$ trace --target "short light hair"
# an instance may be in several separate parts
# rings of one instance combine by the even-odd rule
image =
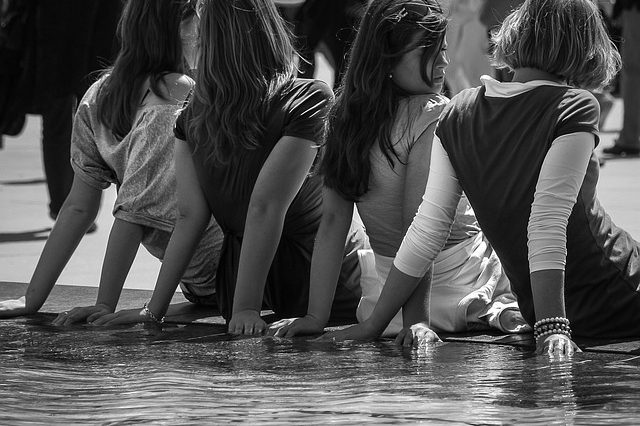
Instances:
[[[533,68],[548,72],[564,79],[572,86],[587,89],[596,89],[607,85],[615,77],[621,66],[620,55],[609,37],[599,10],[594,0],[525,0],[523,4],[506,18],[501,27],[492,33],[493,51],[493,64],[499,68],[506,68],[513,70],[520,68]]]

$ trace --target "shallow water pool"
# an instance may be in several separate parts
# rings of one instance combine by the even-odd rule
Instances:
[[[422,422],[445,424],[562,424],[635,423],[640,417],[640,357],[616,354],[582,353],[568,361],[554,362],[513,347],[487,344],[441,343],[420,351],[398,349],[389,341],[370,343],[315,342],[311,339],[233,338],[224,334],[221,327],[197,325],[146,328],[140,325],[128,328],[97,329],[87,326],[56,328],[49,325],[50,317],[0,321],[0,424],[185,424],[241,422],[271,424],[342,424]]]

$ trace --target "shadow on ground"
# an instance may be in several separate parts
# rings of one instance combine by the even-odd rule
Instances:
[[[50,231],[51,231],[51,227],[44,228],[35,230],[18,232],[0,232],[0,243],[23,242],[35,241],[39,241],[46,240]]]
[[[22,185],[35,185],[42,184],[46,183],[45,179],[41,178],[33,178],[35,179],[24,180],[2,181],[0,181],[0,184],[5,185],[11,185],[15,186]]]

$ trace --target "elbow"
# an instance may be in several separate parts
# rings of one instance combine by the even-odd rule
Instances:
[[[193,227],[204,228],[207,224],[209,220],[211,215],[209,211],[205,209],[182,208],[178,210],[177,217],[177,221],[176,225],[188,226]]]
[[[97,216],[99,209],[99,203],[96,203],[96,205],[90,205],[81,203],[69,202],[64,205],[60,212],[60,216],[72,218],[76,221],[84,222],[93,221]]]
[[[342,212],[330,210],[323,211],[320,224],[316,238],[321,238],[324,236],[342,234],[346,239],[349,228],[351,225],[352,215],[347,215]]]
[[[263,220],[270,217],[279,216],[277,217],[284,216],[285,210],[275,203],[268,200],[252,200],[248,208],[247,215],[247,220]]]

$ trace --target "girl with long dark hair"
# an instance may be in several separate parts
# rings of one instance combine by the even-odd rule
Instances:
[[[304,318],[279,322],[273,325],[272,332],[279,336],[321,332],[325,326],[338,272],[336,249],[345,236],[356,204],[370,239],[372,251],[361,253],[363,295],[358,308],[358,320],[365,321],[373,310],[397,250],[422,198],[429,169],[429,155],[438,116],[448,101],[441,93],[447,63],[445,33],[448,20],[435,0],[374,0],[367,10],[350,54],[349,63],[337,99],[330,112],[327,139],[321,167],[325,187],[323,216],[314,251],[312,266],[312,296],[307,314]],[[468,202],[464,198],[458,205],[453,228],[443,252],[404,305],[402,313],[406,325],[428,320],[433,330],[453,332],[494,327],[508,333],[526,328],[497,257],[481,232]],[[403,320],[398,313],[385,333],[397,336],[403,327]]]
[[[199,3],[201,40],[195,89],[188,105],[177,120],[175,160],[178,173],[179,219],[160,272],[153,296],[146,309],[125,311],[101,318],[99,324],[146,321],[163,317],[197,238],[213,215],[224,231],[225,236],[217,279],[217,292],[220,312],[229,322],[229,332],[237,334],[262,334],[267,326],[259,315],[263,305],[283,316],[297,316],[305,314],[309,296],[309,269],[314,240],[321,216],[322,198],[320,176],[310,174],[323,134],[325,116],[333,96],[330,88],[322,82],[295,78],[295,53],[284,23],[271,0],[204,0]],[[363,246],[363,230],[354,228],[346,244],[343,239],[340,249],[341,277],[333,316],[353,317],[360,293],[357,250]]]
[[[176,220],[176,181],[172,158],[173,135],[172,128],[176,114],[193,86],[193,81],[186,74],[189,60],[193,60],[195,11],[189,2],[182,0],[129,0],[123,11],[118,30],[121,46],[120,52],[113,66],[87,91],[80,104],[74,122],[71,155],[75,176],[71,192],[48,239],[24,298],[0,303],[0,316],[11,316],[36,312],[42,306],[61,272],[98,212],[102,191],[112,184],[117,185],[117,195],[113,211],[115,217],[105,255],[96,306],[76,308],[58,315],[53,324],[65,324],[86,320],[90,321],[114,311],[125,279],[141,243],[154,257],[162,259]],[[194,302],[211,303],[214,296],[217,256],[222,240],[221,231],[215,222],[210,222],[198,240],[194,256],[188,260],[188,269],[179,277],[186,297]]]
[[[493,54],[495,63],[514,72],[513,82],[500,82],[484,76],[482,86],[461,92],[443,109],[434,138],[430,172],[423,202],[404,239],[375,310],[367,322],[331,336],[337,338],[372,338],[380,334],[397,309],[417,286],[423,271],[431,265],[443,246],[463,190],[473,206],[481,226],[498,254],[515,293],[523,316],[533,329],[538,353],[561,357],[570,356],[578,349],[573,336],[592,338],[640,337],[640,245],[630,234],[616,226],[598,201],[596,189],[600,164],[594,150],[598,143],[599,104],[589,90],[606,86],[620,69],[620,57],[609,37],[596,3],[591,0],[525,0],[521,7],[508,16],[492,36],[495,46]]]

